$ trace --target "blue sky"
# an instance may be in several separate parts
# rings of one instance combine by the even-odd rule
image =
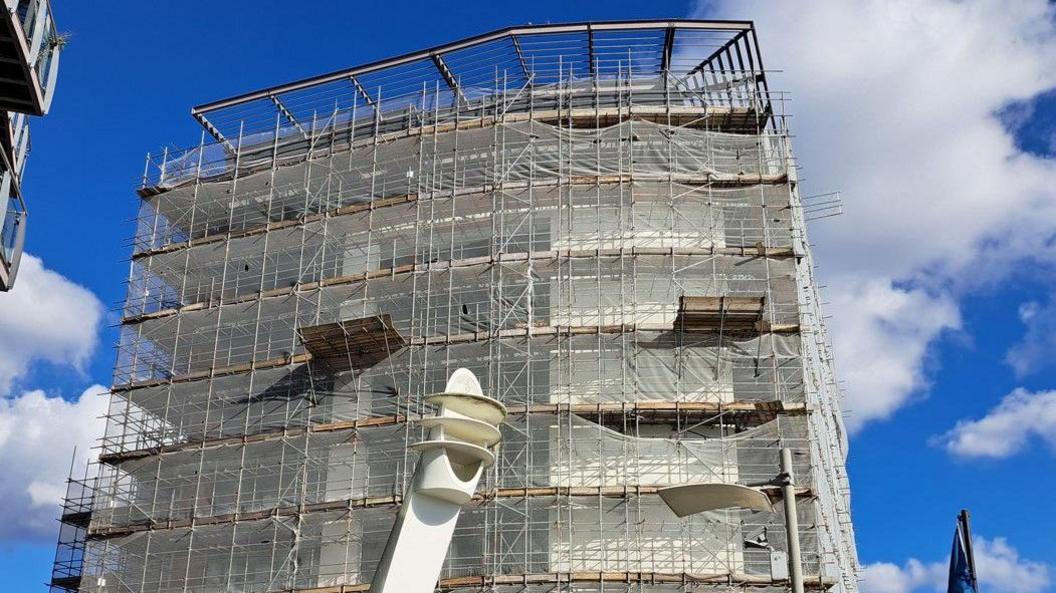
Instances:
[[[993,543],[994,569],[1029,562],[1056,566],[1056,542],[1046,503],[1056,489],[1056,421],[1008,433],[1026,443],[1007,455],[980,453],[947,433],[959,422],[986,418],[1015,388],[1026,390],[1035,409],[1056,416],[1039,395],[1056,388],[1056,366],[1047,363],[1045,328],[1055,329],[1052,195],[1036,189],[1051,181],[1056,111],[1052,60],[1036,58],[1037,68],[1009,81],[1023,91],[996,92],[963,81],[986,77],[987,62],[953,81],[966,89],[952,104],[932,106],[929,95],[903,96],[874,135],[867,127],[849,150],[819,141],[842,129],[850,136],[874,106],[855,99],[858,88],[878,83],[868,71],[823,75],[811,65],[849,53],[880,60],[845,36],[822,37],[830,51],[795,43],[856,13],[807,11],[794,16],[770,13],[766,2],[697,4],[682,2],[411,2],[367,4],[317,0],[294,3],[258,0],[211,2],[54,2],[59,28],[74,35],[62,59],[58,93],[49,117],[34,122],[32,151],[24,185],[30,216],[27,251],[69,282],[88,288],[109,310],[122,300],[136,200],[134,190],[147,151],[196,143],[200,130],[188,113],[192,105],[514,24],[591,20],[679,17],[709,14],[758,20],[761,49],[768,67],[780,70],[770,86],[793,89],[792,119],[808,194],[842,189],[848,215],[821,221],[811,228],[822,276],[832,296],[838,368],[846,379],[853,433],[850,463],[854,515],[862,564],[891,563],[907,585],[871,591],[930,590],[931,577],[910,574],[910,558],[926,565],[945,560],[957,510],[971,508],[977,533],[991,541],[1003,537],[1018,556]],[[93,336],[70,350],[69,360],[82,356],[83,365],[32,357],[11,374],[6,398],[37,389],[73,401],[90,385],[110,383],[116,315],[106,312]],[[916,111],[932,121],[947,109],[962,109],[979,123],[978,148],[964,159],[965,170],[931,168],[936,178],[912,175],[911,165],[882,161],[910,128]],[[914,7],[914,19],[979,20],[1011,38],[986,51],[1006,55],[1054,48],[1046,39],[1022,49],[1014,42],[1018,34],[1052,35],[1051,15],[987,18],[999,3],[979,2],[977,11],[936,0],[890,3],[890,11]],[[45,537],[0,530],[0,566],[10,590],[39,590],[48,577],[55,544]],[[1010,162],[1027,168],[1005,196],[999,189],[979,197],[980,203],[1039,208],[1014,219],[968,202],[968,213],[958,211],[958,194],[943,176],[1002,176]],[[948,213],[932,213],[916,192],[939,187]],[[1037,241],[1023,248],[989,232],[1022,229]],[[855,182],[887,167],[910,175],[887,175],[876,186]],[[913,232],[911,219],[919,213],[945,222]],[[1035,362],[1018,370],[1005,361],[1011,350]],[[952,54],[943,73],[974,60]],[[987,148],[1002,141],[1004,132],[1012,143],[988,158]],[[1004,591],[1056,591],[1054,583],[1034,587]],[[975,436],[990,425],[972,425],[959,435]],[[905,116],[907,127],[890,129],[890,119]],[[955,101],[972,93],[989,102]],[[889,369],[903,380],[872,376]],[[1044,2],[1024,2],[1042,15]],[[881,230],[860,233],[854,224]],[[862,0],[866,13],[878,4]],[[73,290],[76,301],[91,299]],[[5,428],[0,421],[0,452]]]

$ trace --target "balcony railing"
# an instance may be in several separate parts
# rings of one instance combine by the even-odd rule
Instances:
[[[17,261],[21,244],[21,238],[24,232],[26,213],[24,204],[21,197],[16,194],[10,196],[0,232],[0,249],[5,265],[10,269]]]
[[[17,178],[12,172],[6,155],[0,150],[0,204],[4,204],[2,211],[3,217],[0,223],[0,291],[10,291],[16,277],[25,237],[26,209],[21,194]]]
[[[52,97],[58,66],[58,57],[64,42],[63,36],[57,31],[48,0],[6,0],[7,16],[0,20],[0,54],[5,59],[0,75],[5,80],[0,86],[0,108],[13,111],[41,115],[48,111]]]

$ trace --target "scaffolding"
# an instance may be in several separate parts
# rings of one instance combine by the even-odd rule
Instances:
[[[105,436],[88,478],[72,481],[52,589],[101,593],[177,592],[338,593],[367,590],[415,465],[428,394],[440,391],[455,368],[468,367],[510,412],[496,464],[487,470],[456,531],[439,588],[459,592],[658,592],[788,589],[782,512],[716,511],[678,520],[655,495],[664,486],[703,481],[756,486],[777,500],[780,449],[794,453],[801,544],[808,588],[856,593],[857,570],[838,392],[805,234],[806,209],[799,195],[781,93],[769,91],[750,22],[646,21],[516,28],[200,107],[193,112],[205,130],[198,146],[147,157]]]

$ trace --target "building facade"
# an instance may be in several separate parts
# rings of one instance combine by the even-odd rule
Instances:
[[[48,111],[54,92],[60,53],[65,42],[63,36],[57,32],[49,0],[5,0],[4,13],[0,19],[0,291],[11,290],[16,277],[25,238],[27,210],[20,185],[30,147],[29,116],[42,116]]]
[[[71,480],[52,588],[92,593],[367,591],[415,466],[427,396],[442,390],[453,370],[468,367],[509,411],[495,465],[489,468],[458,524],[439,587],[458,592],[785,590],[789,585],[783,513],[726,509],[678,519],[660,502],[658,488],[692,481],[756,486],[779,502],[779,451],[793,450],[804,573],[810,590],[857,591],[857,564],[844,465],[847,445],[811,259],[781,97],[769,89],[751,22],[648,21],[536,26],[511,29],[194,108],[204,131],[198,147],[148,156],[108,420],[99,458],[83,479]]]

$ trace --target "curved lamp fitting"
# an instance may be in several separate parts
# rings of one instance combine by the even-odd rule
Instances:
[[[668,487],[658,490],[658,494],[666,505],[679,517],[683,517],[702,512],[722,509],[741,508],[759,511],[772,512],[773,508],[768,496],[757,489],[735,484],[711,483],[693,483]]]
[[[483,395],[479,382],[471,371],[461,368],[452,374],[443,392],[427,396],[425,402],[438,408],[438,414],[421,419],[422,426],[428,429],[426,439],[411,446],[422,452],[412,483],[391,533],[371,587],[371,593],[425,593],[434,591],[462,506],[471,500],[484,469],[495,462],[494,449],[501,440],[500,427],[508,412],[500,402]]]

